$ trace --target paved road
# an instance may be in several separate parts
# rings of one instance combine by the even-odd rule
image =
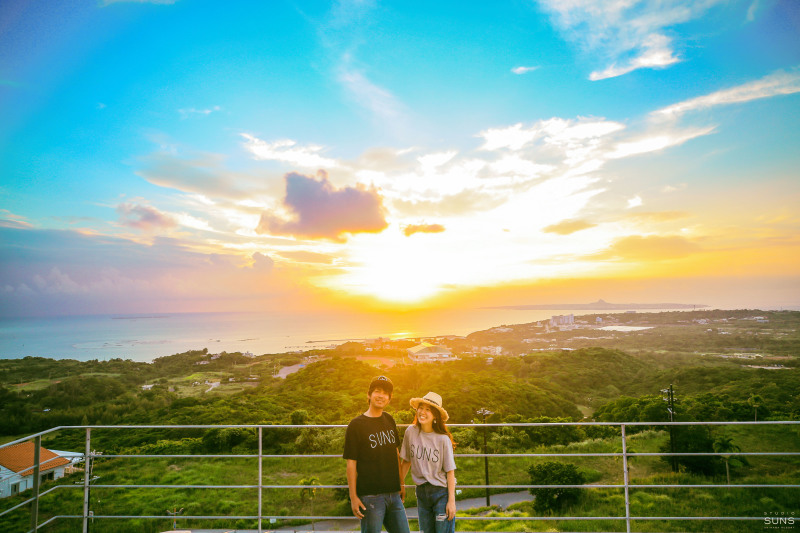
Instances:
[[[342,531],[358,531],[360,527],[360,520],[353,518],[348,519],[320,521],[310,524],[299,526],[285,526],[272,531],[316,531],[316,533]],[[520,491],[511,493],[495,494],[491,495],[490,500],[492,505],[498,505],[504,509],[515,503],[532,500],[532,495],[527,491]],[[181,530],[163,533],[257,533],[257,530],[209,529],[195,529],[191,530]],[[486,505],[485,497],[471,498],[457,501],[457,510],[462,510],[478,508]],[[412,519],[418,516],[416,507],[406,508],[407,516]],[[269,525],[264,523],[266,532]]]

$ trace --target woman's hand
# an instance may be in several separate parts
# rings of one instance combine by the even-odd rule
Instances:
[[[448,499],[448,501],[446,505],[446,509],[447,519],[450,520],[454,519],[456,514],[456,504],[454,499]]]

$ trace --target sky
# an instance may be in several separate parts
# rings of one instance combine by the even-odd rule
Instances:
[[[339,1],[335,2],[226,2],[193,0],[34,2],[6,0],[0,4],[0,315],[8,317],[77,314],[221,311],[395,312],[419,309],[605,301],[694,303],[722,307],[800,306],[800,5],[795,0],[517,0],[494,2]]]

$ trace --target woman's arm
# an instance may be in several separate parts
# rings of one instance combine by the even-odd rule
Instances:
[[[454,519],[456,514],[455,489],[456,484],[455,471],[451,470],[446,473],[447,479],[448,496],[448,500],[446,506],[446,512],[448,520]]]
[[[398,456],[399,462],[400,492],[402,501],[405,502],[406,492],[405,483],[405,479],[409,469],[410,469],[411,463],[406,461],[399,457]]]

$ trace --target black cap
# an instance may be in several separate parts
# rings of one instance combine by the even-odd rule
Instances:
[[[369,387],[368,394],[372,394],[372,393],[377,387],[382,389],[391,395],[393,391],[393,382],[387,377],[382,375],[376,377],[371,380]]]

